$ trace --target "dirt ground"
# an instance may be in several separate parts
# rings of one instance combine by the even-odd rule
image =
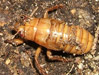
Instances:
[[[40,64],[44,69],[48,75],[99,75],[99,13],[99,9],[98,4],[99,6],[99,0],[0,0],[0,75],[40,75],[37,68],[36,67],[36,63],[35,65],[34,58],[35,52],[37,48],[39,45],[33,42],[29,41],[25,41],[25,43],[21,45],[17,46],[12,46],[14,45],[5,42],[5,40],[10,39],[11,39],[14,34],[15,34],[14,30],[15,26],[16,23],[20,23],[20,25],[24,24],[25,22],[34,17],[39,18],[43,18],[44,13],[47,8],[57,5],[62,4],[65,6],[62,8],[49,13],[49,18],[52,18],[64,21],[69,25],[79,25],[89,31],[95,38],[96,39],[93,45],[94,46],[90,52],[86,54],[82,55],[75,55],[59,52],[57,52],[53,51],[53,54],[63,56],[67,58],[71,58],[75,60],[71,62],[66,62],[52,61],[47,58],[46,53],[46,49],[44,48],[42,49],[42,53],[40,54],[39,59],[38,58]],[[34,8],[38,8],[36,12],[33,15],[33,11],[36,9]]]

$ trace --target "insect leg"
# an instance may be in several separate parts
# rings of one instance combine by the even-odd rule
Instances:
[[[57,5],[47,9],[46,10],[44,14],[44,18],[48,18],[48,12],[51,11],[55,10],[59,8],[62,8],[63,6],[63,4],[58,4],[60,5]]]
[[[68,59],[60,56],[52,56],[52,54],[50,50],[47,50],[47,54],[48,58],[52,60],[56,60],[64,62],[72,61],[72,59]]]
[[[9,39],[5,40],[5,43],[9,43],[15,46],[17,46],[24,43],[24,40],[23,40],[19,38],[15,39],[7,40]]]
[[[37,66],[37,67],[39,70],[39,72],[43,75],[48,75],[46,73],[40,65],[38,61],[38,58],[41,52],[41,47],[38,47],[35,54],[35,62]]]

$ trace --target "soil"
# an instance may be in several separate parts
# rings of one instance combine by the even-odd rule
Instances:
[[[34,17],[39,18],[43,18],[44,13],[46,9],[56,5],[63,4],[64,6],[65,7],[56,10],[49,13],[49,18],[52,18],[60,20],[65,21],[67,25],[78,25],[86,29],[87,30],[95,37],[96,41],[93,45],[95,46],[94,47],[89,53],[82,55],[66,54],[68,53],[58,52],[52,51],[53,55],[58,55],[63,56],[67,58],[71,58],[75,60],[71,62],[66,62],[52,61],[47,58],[46,53],[46,48],[42,48],[42,52],[39,57],[39,59],[38,59],[40,64],[44,69],[48,75],[99,75],[99,30],[96,32],[99,27],[99,9],[98,4],[99,6],[99,0],[0,0],[0,75],[40,75],[40,74],[34,60],[35,52],[39,45],[33,42],[25,40],[24,44],[17,46],[15,46],[11,44],[5,42],[5,40],[10,39],[12,38],[15,33],[14,28],[15,30],[15,24],[18,23],[21,25],[28,21],[32,18]],[[33,15],[32,14],[36,8],[38,8]]]

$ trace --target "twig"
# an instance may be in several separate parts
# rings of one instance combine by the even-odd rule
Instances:
[[[38,8],[37,6],[31,14],[30,17],[32,17],[37,10]]]
[[[66,75],[69,75],[72,70],[73,70],[74,66],[74,64],[73,64],[70,70]]]
[[[94,52],[92,51],[96,50],[96,46],[98,41],[99,33],[99,26],[98,24],[97,29],[95,33],[95,36],[92,48],[91,52]]]

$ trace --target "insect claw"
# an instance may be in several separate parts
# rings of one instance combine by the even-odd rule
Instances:
[[[13,45],[14,46],[18,46],[12,41],[14,40],[10,40],[8,39],[3,42],[8,43]]]
[[[22,44],[23,42],[23,40],[19,39],[12,39],[10,40],[8,39],[3,42],[11,44],[14,46],[17,46]]]

